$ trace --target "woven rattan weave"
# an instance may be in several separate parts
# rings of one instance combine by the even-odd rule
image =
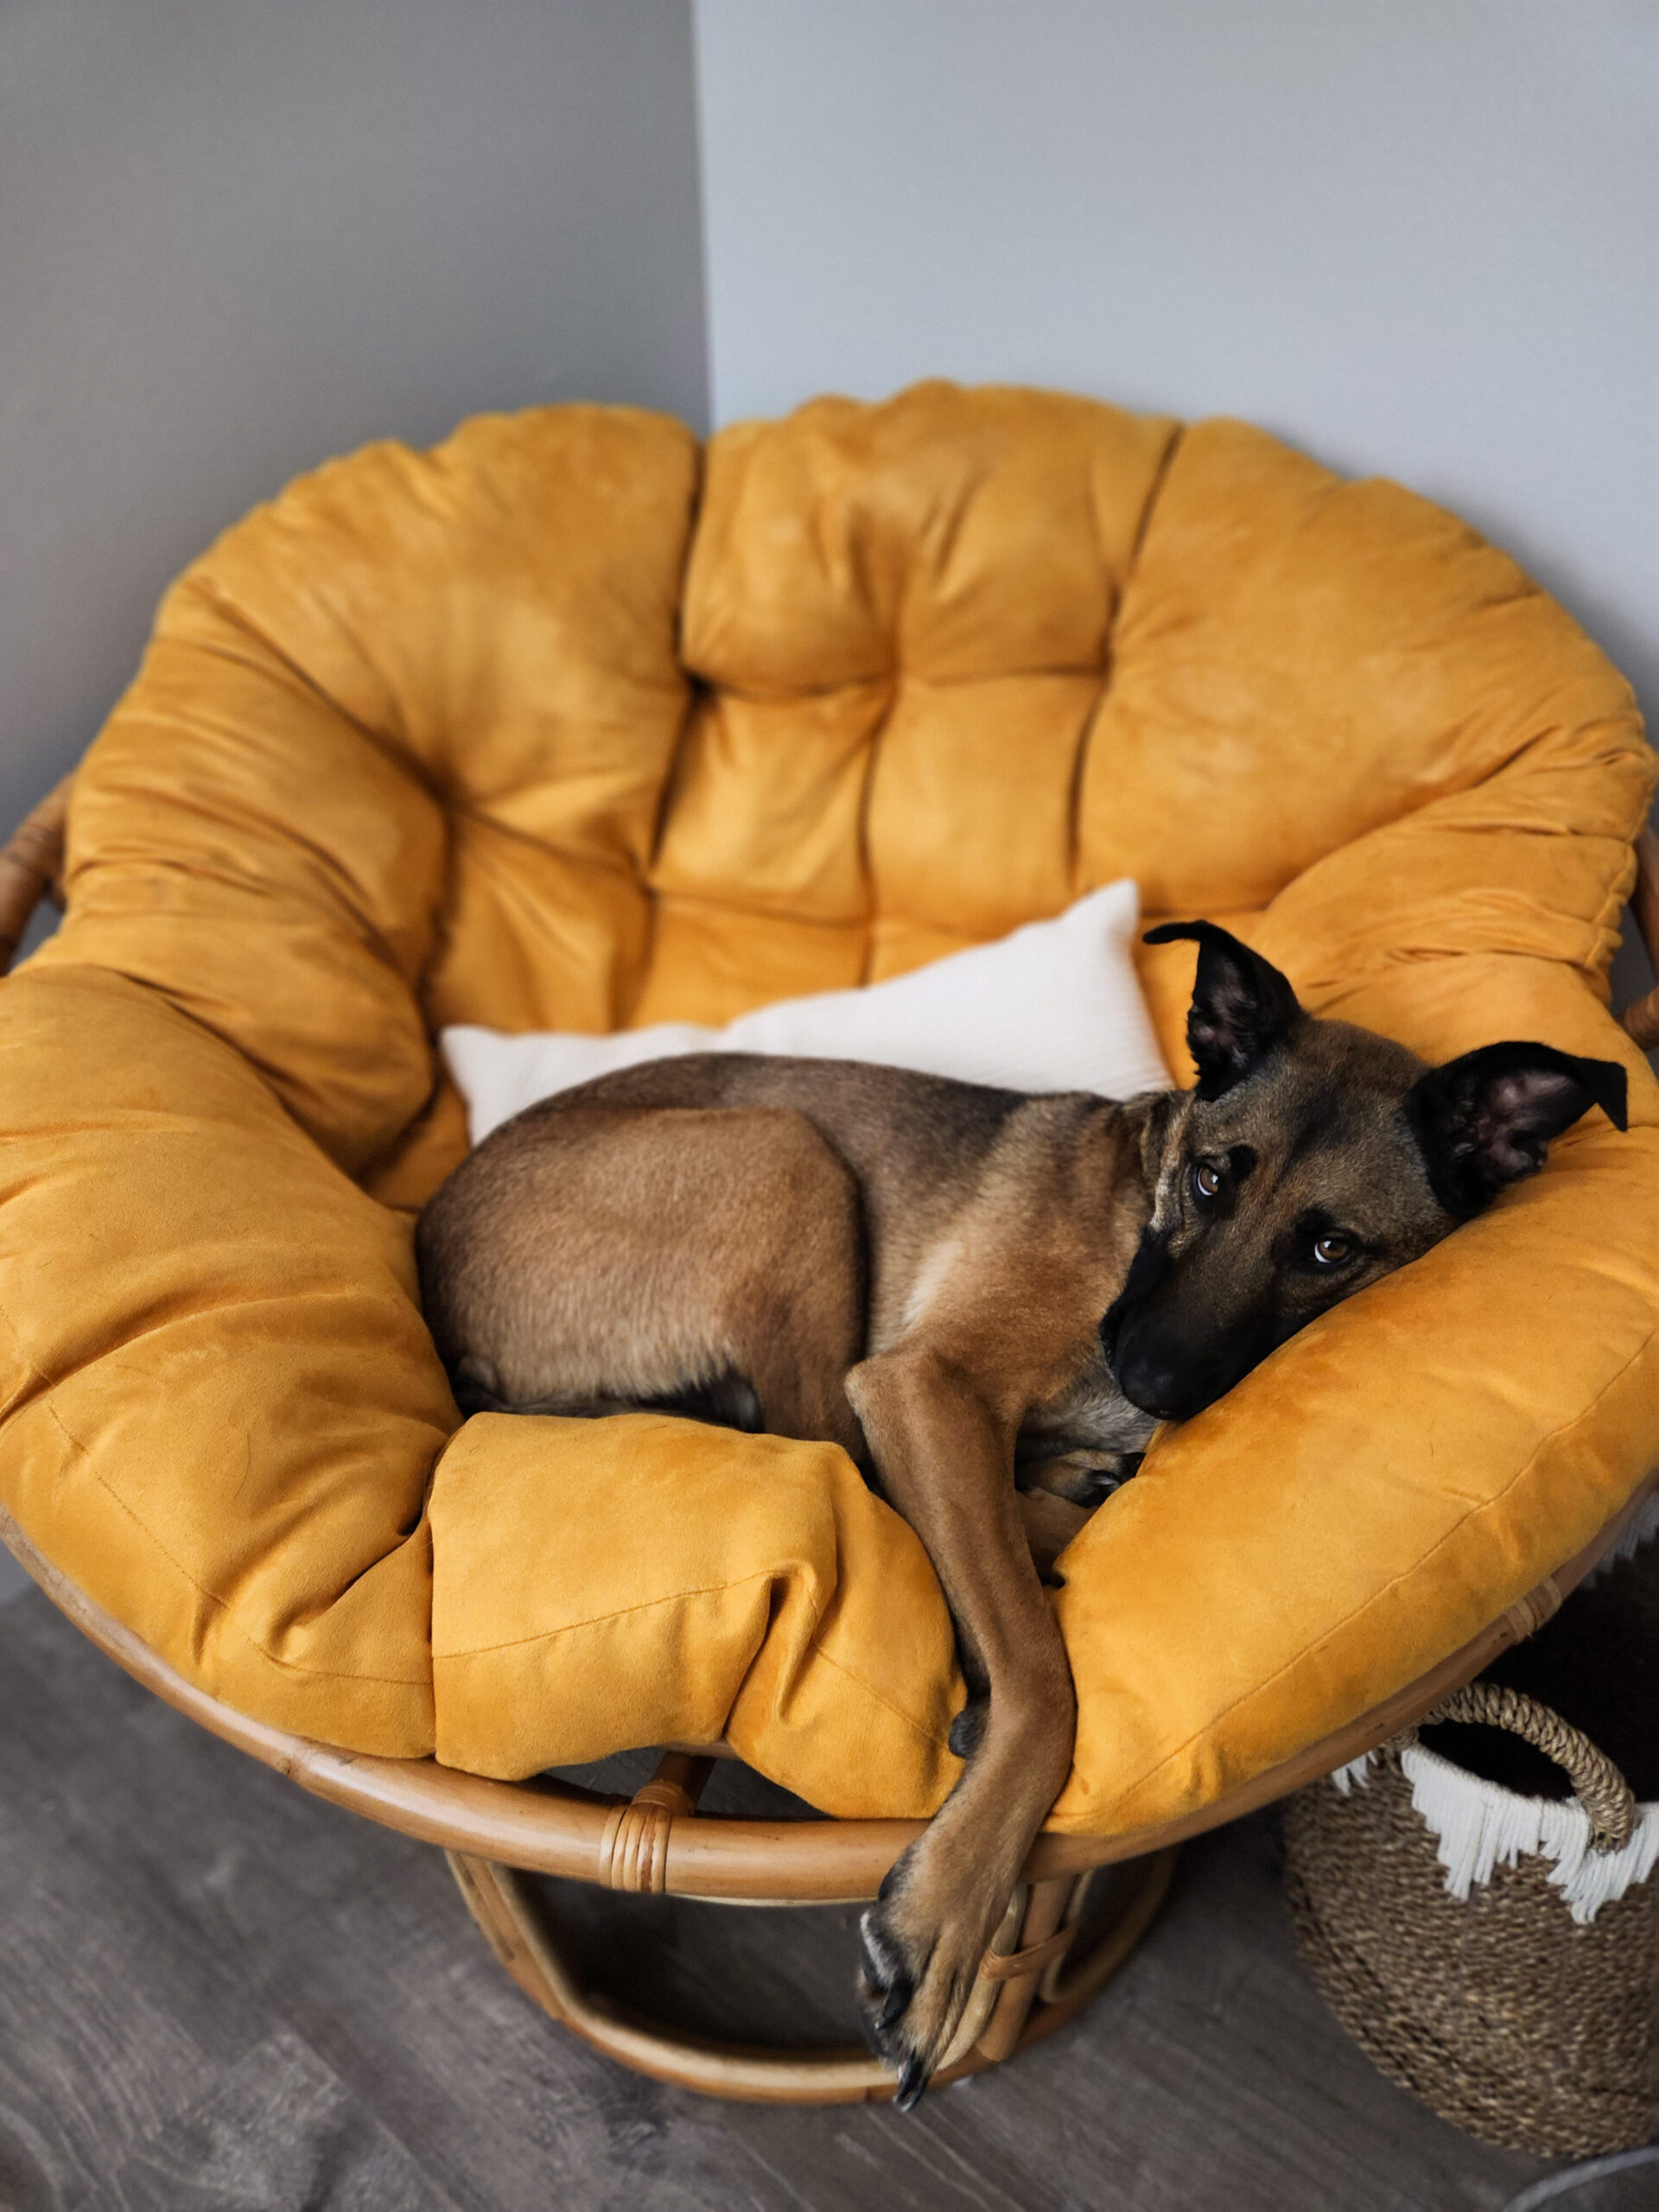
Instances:
[[[1449,1894],[1434,1836],[1413,1803],[1412,1783],[1401,1764],[1410,1734],[1384,1749],[1363,1784],[1341,1795],[1327,1780],[1299,1792],[1287,1805],[1287,1897],[1300,1954],[1332,2010],[1382,2071],[1458,2125],[1496,2144],[1549,2155],[1589,2156],[1644,2144],[1659,2131],[1659,1880],[1641,1882],[1605,1904],[1587,1925],[1573,1918],[1543,1857],[1502,1864],[1465,1899]],[[1615,1847],[1629,1838],[1634,1806],[1618,1770],[1556,1716],[1510,1691],[1478,1684],[1442,1707],[1442,1717],[1513,1728],[1563,1764],[1601,1840]]]

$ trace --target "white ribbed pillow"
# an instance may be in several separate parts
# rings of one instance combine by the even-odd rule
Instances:
[[[1025,1091],[1085,1090],[1116,1099],[1170,1085],[1130,957],[1140,915],[1137,886],[1125,878],[1089,895],[1053,920],[1027,925],[995,944],[964,950],[880,984],[782,1001],[741,1016],[721,1030],[677,1022],[600,1036],[559,1033],[506,1034],[466,1025],[443,1029],[441,1046],[467,1107],[473,1143],[532,1103],[601,1075],[658,1058],[706,1052],[740,1052],[861,1060]]]

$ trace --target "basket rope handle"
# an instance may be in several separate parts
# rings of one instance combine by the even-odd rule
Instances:
[[[1637,1810],[1634,1792],[1618,1767],[1586,1737],[1550,1708],[1517,1691],[1490,1681],[1477,1681],[1453,1693],[1426,1716],[1422,1726],[1445,1721],[1491,1726],[1518,1735],[1564,1770],[1591,1824],[1592,1848],[1601,1853],[1624,1847],[1634,1831]]]
[[[68,799],[74,776],[66,777],[27,817],[0,851],[0,976],[9,972],[16,948],[41,897],[48,896],[62,906],[61,877]]]

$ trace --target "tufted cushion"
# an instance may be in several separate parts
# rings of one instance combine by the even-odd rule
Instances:
[[[1460,523],[1389,483],[1348,484],[1244,425],[1179,426],[1052,395],[925,385],[880,408],[832,400],[696,445],[680,426],[630,410],[566,407],[471,422],[430,454],[385,445],[327,467],[227,533],[168,595],[145,662],[76,782],[65,928],[0,994],[0,1101],[8,1144],[0,1307],[7,1394],[0,1491],[34,1541],[178,1668],[246,1711],[332,1741],[515,1775],[627,1743],[723,1733],[755,1764],[831,1812],[926,1811],[955,1776],[944,1734],[959,1697],[944,1608],[917,1541],[834,1451],[669,1421],[458,1420],[416,1309],[410,1222],[466,1141],[429,1040],[440,1023],[582,1029],[695,1020],[900,972],[1132,874],[1148,912],[1223,918],[1287,969],[1308,1003],[1380,1027],[1435,1058],[1514,1033],[1627,1062],[1633,1131],[1591,1117],[1494,1213],[1293,1340],[1216,1408],[1169,1433],[1066,1554],[1059,1606],[1081,1698],[1077,1760],[1058,1823],[1109,1830],[1184,1812],[1371,1706],[1446,1654],[1592,1536],[1659,1456],[1659,1091],[1605,1010],[1605,976],[1653,770],[1627,687],[1564,613]],[[1147,953],[1142,975],[1174,1066],[1192,952]]]

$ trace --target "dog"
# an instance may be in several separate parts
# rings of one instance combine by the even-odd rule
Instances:
[[[1282,973],[1220,926],[1192,921],[1151,930],[1148,943],[1196,938],[1199,949],[1187,1031],[1197,1087],[1116,1102],[1087,1094],[1025,1095],[855,1063],[715,1053],[658,1061],[597,1079],[534,1106],[494,1132],[436,1192],[417,1225],[417,1257],[427,1319],[463,1408],[575,1414],[652,1408],[843,1446],[922,1538],[950,1608],[969,1697],[950,1739],[967,1764],[943,1808],[893,1866],[861,1924],[861,1999],[869,2036],[908,2108],[951,2049],[982,1961],[1072,1758],[1075,1692],[1039,1566],[1134,1469],[1156,1427],[1205,1408],[1318,1314],[1421,1255],[1544,1161],[1548,1143],[1593,1104],[1625,1127],[1624,1070],[1529,1042],[1494,1043],[1434,1069],[1381,1035],[1306,1013]]]

